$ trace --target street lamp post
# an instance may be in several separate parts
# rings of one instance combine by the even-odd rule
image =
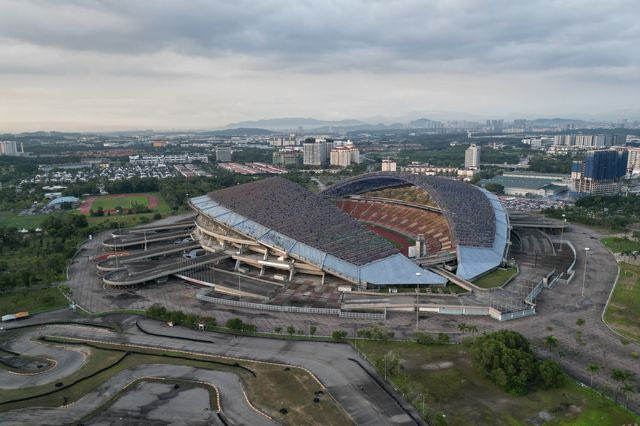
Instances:
[[[421,275],[421,273],[416,271],[416,275],[418,279],[418,281],[416,285],[416,330],[418,330],[419,326],[419,279]]]
[[[560,242],[561,240],[560,247],[560,252],[562,252],[562,248],[564,244],[562,243],[563,239],[564,227],[565,229],[566,223],[566,214],[562,214],[563,222],[561,230],[561,237]]]
[[[590,249],[591,248],[585,247],[585,260],[584,265],[583,278],[582,287],[581,296],[584,297],[584,293],[586,276],[587,266],[588,256]]]

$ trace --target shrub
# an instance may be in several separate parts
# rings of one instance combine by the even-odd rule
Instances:
[[[291,335],[295,334],[295,328],[291,325],[287,327],[287,332],[290,336]]]
[[[313,336],[313,334],[314,336],[317,330],[317,327],[315,326],[310,326],[309,330],[309,334]]]
[[[276,327],[275,326],[274,331],[275,333],[280,334],[282,331],[282,327],[278,327],[280,326]]]
[[[162,215],[160,213],[156,212],[153,216],[153,220],[158,220],[162,218]]]
[[[580,318],[576,320],[576,324],[580,326],[584,325],[585,324],[585,320],[582,318]]]
[[[375,325],[369,327],[358,330],[357,334],[359,338],[360,337],[382,341],[386,341],[394,337],[394,332],[390,330],[386,327],[382,327]]]
[[[169,311],[163,306],[159,304],[155,304],[148,308],[145,312],[147,316],[153,319],[165,321],[171,321],[176,325],[189,326],[187,327],[197,328],[198,324],[202,322],[205,326],[205,329],[209,329],[216,326],[217,322],[215,317],[199,317],[193,314],[185,314],[180,311]]]
[[[243,326],[243,323],[241,319],[236,317],[237,318],[232,318],[226,321],[225,326],[227,328],[237,331],[241,331]]]
[[[440,332],[437,337],[437,343],[442,344],[447,344],[450,342],[450,338],[448,334]]]
[[[341,341],[345,339],[347,336],[347,332],[343,330],[337,330],[332,333],[332,338],[337,341]]]
[[[420,332],[416,332],[414,335],[415,338],[417,343],[424,345],[430,345],[435,343],[435,339],[432,336],[425,333]]]

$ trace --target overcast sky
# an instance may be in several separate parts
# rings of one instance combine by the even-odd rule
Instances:
[[[640,110],[640,0],[557,1],[513,0],[471,1],[264,1],[160,1],[0,0],[0,131],[214,128],[240,120],[298,116],[332,119],[415,116],[435,110],[473,114],[479,118],[598,115]]]

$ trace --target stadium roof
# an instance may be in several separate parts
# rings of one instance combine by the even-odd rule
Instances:
[[[79,198],[72,196],[63,196],[65,197],[60,197],[55,199],[51,201],[47,204],[49,206],[53,206],[65,203],[75,203],[79,202]]]
[[[425,190],[436,202],[449,222],[450,229],[458,250],[458,268],[456,274],[463,279],[472,279],[500,265],[507,248],[509,233],[508,215],[497,197],[485,190],[464,182],[440,177],[391,172],[377,172],[357,176],[340,182],[326,189],[323,194],[329,196],[340,197],[403,184],[412,184]]]
[[[324,198],[287,179],[277,177],[273,177],[209,193],[210,198],[241,215],[254,220],[264,226],[284,234],[289,237],[341,258],[357,265],[365,264],[398,253],[397,249],[389,242],[362,225],[358,221],[342,211]]]
[[[191,205],[201,213],[218,222],[222,223],[236,231],[257,241],[285,252],[294,257],[314,265],[330,273],[345,277],[355,282],[364,282],[381,285],[400,284],[443,284],[447,280],[418,266],[402,254],[389,242],[382,238],[336,207],[331,201],[284,178],[273,177],[213,192],[206,195],[190,199]]]

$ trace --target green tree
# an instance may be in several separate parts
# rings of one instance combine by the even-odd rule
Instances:
[[[294,326],[291,325],[287,327],[287,332],[290,336],[294,334],[295,334],[295,330]]]
[[[589,363],[586,368],[590,375],[590,387],[593,387],[593,376],[600,370],[600,366],[596,364],[592,363]]]
[[[484,188],[489,191],[499,195],[503,195],[504,193],[504,187],[502,184],[494,183],[488,183],[484,185]]]

